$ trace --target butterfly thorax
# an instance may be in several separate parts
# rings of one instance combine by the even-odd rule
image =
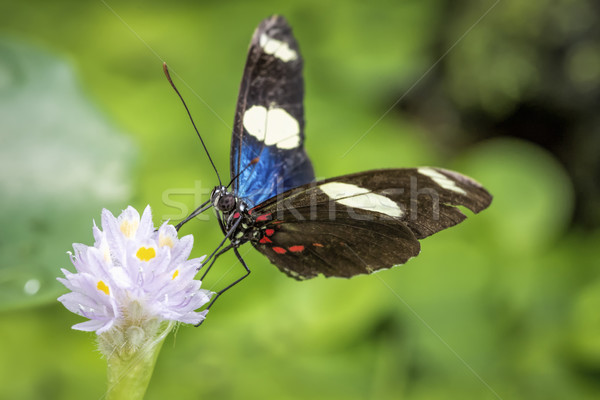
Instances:
[[[255,222],[250,210],[246,203],[233,192],[229,192],[225,186],[216,186],[211,194],[211,201],[216,212],[219,223],[224,234],[229,236],[231,243],[236,247],[249,241],[256,238],[256,234],[253,228]]]

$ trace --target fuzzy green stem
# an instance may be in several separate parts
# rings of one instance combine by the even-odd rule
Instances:
[[[118,400],[125,399],[134,400],[143,398],[151,378],[155,363],[163,342],[152,348],[144,348],[133,354],[131,358],[125,359],[118,356],[113,356],[108,359],[108,388],[106,398],[108,400]]]
[[[164,340],[174,325],[173,323],[165,324],[157,324],[154,334],[149,335],[138,327],[130,327],[124,332],[116,330],[107,335],[99,336],[99,344],[107,359],[107,370],[108,386],[106,396],[106,400],[134,400],[143,399],[145,393],[151,378],[156,361]],[[109,348],[113,347],[111,352],[104,352]],[[120,345],[116,346],[119,341]]]

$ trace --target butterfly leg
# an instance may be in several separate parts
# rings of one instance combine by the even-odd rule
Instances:
[[[234,246],[230,244],[223,249],[219,251],[219,250],[237,229],[242,219],[238,219],[238,220],[233,226],[227,233],[224,238],[214,251],[204,260],[204,264],[208,263],[208,261],[212,259],[212,262],[204,273],[201,278],[203,280],[206,275],[214,263],[214,259]]]
[[[250,270],[241,256],[238,251],[237,247],[233,247],[233,250],[236,256],[246,271],[244,275],[216,293],[214,297],[209,304],[204,310],[209,310],[214,304],[219,297],[228,290],[239,283],[249,275],[251,271]],[[215,258],[209,267],[210,268],[218,256],[222,254],[226,251],[229,250],[230,246],[228,246],[217,254]],[[196,325],[196,327],[200,326],[204,321],[203,320]],[[206,276],[208,269],[205,273]]]
[[[208,259],[212,258],[212,260],[205,271],[203,273],[201,277],[201,281],[203,281],[206,276],[219,256],[230,250],[233,246],[231,244],[222,249],[217,253],[213,253]],[[205,265],[206,263],[202,264]]]
[[[210,203],[210,199],[206,201],[206,202],[202,204],[197,208],[188,216],[182,221],[176,225],[176,229],[178,232],[180,228],[186,223],[209,208],[213,206]]]

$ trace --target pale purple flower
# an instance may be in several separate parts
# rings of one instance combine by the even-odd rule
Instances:
[[[195,325],[204,319],[207,311],[195,312],[207,302],[213,293],[200,288],[201,281],[193,279],[205,256],[188,260],[194,239],[190,234],[179,239],[174,227],[165,223],[156,231],[153,223],[150,207],[146,206],[142,216],[130,206],[116,219],[107,209],[103,210],[101,219],[102,231],[94,223],[93,230],[95,241],[94,246],[73,244],[74,254],[69,255],[76,270],[75,274],[62,268],[65,278],[57,278],[71,291],[58,299],[69,310],[90,320],[72,326],[75,329],[103,333],[114,327],[120,328],[144,322],[139,320],[177,321]]]

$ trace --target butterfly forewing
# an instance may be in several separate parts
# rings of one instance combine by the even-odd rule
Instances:
[[[256,221],[255,227],[261,234],[261,239],[252,243],[285,273],[298,279],[306,279],[318,275],[346,277],[367,273],[404,263],[419,252],[418,240],[456,224],[467,218],[456,206],[463,206],[476,213],[484,209],[490,204],[492,197],[484,188],[472,179],[451,171],[428,167],[422,168],[381,170],[368,171],[325,180],[295,188],[263,203],[254,210]]]
[[[286,20],[280,16],[274,16],[261,21],[252,38],[240,88],[234,123],[231,150],[231,177],[239,176],[233,183],[233,191],[251,205],[255,205],[284,191],[315,180],[312,165],[304,149],[304,116],[303,103],[304,87],[302,73],[303,62],[298,45]],[[250,165],[255,158],[259,161]]]

